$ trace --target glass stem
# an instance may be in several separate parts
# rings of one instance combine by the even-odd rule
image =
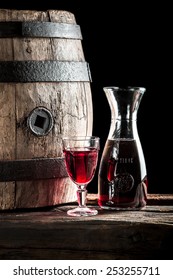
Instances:
[[[77,195],[78,203],[79,207],[83,208],[86,207],[86,203],[87,193],[86,186],[84,185],[79,187],[78,186]]]

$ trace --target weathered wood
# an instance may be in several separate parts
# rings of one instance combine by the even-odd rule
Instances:
[[[173,194],[152,194],[148,193],[147,196],[147,205],[173,205]],[[97,205],[98,199],[98,194],[88,194],[88,197],[90,204],[93,204]]]
[[[22,10],[18,10],[10,9],[12,10],[6,9],[1,9],[0,18],[1,21],[46,21],[58,22],[65,23],[75,23],[75,17],[72,13],[65,11],[61,10],[57,10],[39,11]]]
[[[44,82],[10,83],[0,82],[0,89],[0,160],[13,160],[40,158],[63,157],[62,152],[61,141],[62,135],[91,135],[93,123],[92,98],[91,94],[90,81],[76,82],[65,82]],[[38,180],[26,181],[0,182],[0,210],[17,208],[50,206],[60,203],[70,202],[76,200],[76,189],[70,179],[66,178],[64,179]],[[85,61],[81,40],[77,39],[51,38],[16,38],[0,38],[0,62],[11,61],[76,61],[78,62]],[[76,24],[75,16],[71,12],[52,10],[43,12],[39,11],[15,10],[0,10],[0,21],[40,21]],[[27,125],[27,120],[32,110],[38,107],[44,107],[52,113],[54,124],[53,128],[48,135],[40,137],[33,134]]]
[[[138,211],[110,211],[102,210],[96,205],[99,215],[91,217],[68,217],[66,211],[70,208],[75,206],[68,204],[67,205],[37,211],[24,211],[18,210],[17,212],[9,211],[0,214],[0,259],[130,259],[173,259],[173,252],[172,237],[173,233],[173,206],[147,206],[144,210]]]
[[[148,194],[148,205],[173,205],[173,194]]]

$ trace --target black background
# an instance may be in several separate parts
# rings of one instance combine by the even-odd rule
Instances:
[[[0,4],[0,8],[35,10],[65,10],[74,13],[78,25],[80,25],[83,37],[82,44],[85,56],[85,60],[89,63],[92,77],[91,89],[92,91],[94,116],[93,129],[93,135],[98,135],[101,139],[100,157],[108,135],[110,124],[110,111],[108,103],[103,90],[103,86],[137,86],[146,87],[146,91],[141,102],[138,113],[138,130],[146,161],[149,184],[149,193],[172,193],[172,188],[170,180],[171,168],[171,161],[172,150],[170,113],[172,89],[171,81],[172,51],[171,38],[172,34],[171,25],[171,7],[168,7],[165,1],[152,5],[143,1],[115,1],[111,0],[103,1],[87,1],[83,0],[79,1],[66,0],[58,1],[37,1],[32,3],[23,1],[23,5],[14,0],[12,5],[7,0]],[[88,186],[88,192],[97,192],[97,171],[94,179]]]

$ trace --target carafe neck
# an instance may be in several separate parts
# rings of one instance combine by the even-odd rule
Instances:
[[[113,87],[103,87],[104,90],[110,106],[112,119],[113,118],[120,120],[136,120],[137,118],[137,114],[140,103],[143,95],[145,91],[145,88],[141,88],[135,87],[134,88],[130,87],[125,88]]]
[[[126,88],[110,87],[103,87],[110,106],[111,112],[111,124],[108,138],[111,139],[120,138],[133,139],[138,137],[137,124],[137,114],[140,103],[143,95],[145,91],[145,88],[140,88],[136,87],[134,88],[130,87]]]
[[[111,139],[115,139],[119,138],[124,139],[135,139],[138,137],[137,124],[136,120],[124,119],[121,120],[117,119],[112,119],[108,138]]]

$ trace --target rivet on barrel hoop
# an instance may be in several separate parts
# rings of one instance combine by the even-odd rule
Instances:
[[[54,120],[52,114],[47,108],[43,107],[38,107],[31,111],[31,112],[27,119],[27,124],[32,133],[36,135],[37,136],[44,136],[48,134],[51,130],[53,128]]]

